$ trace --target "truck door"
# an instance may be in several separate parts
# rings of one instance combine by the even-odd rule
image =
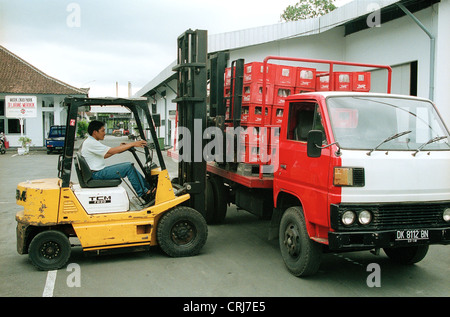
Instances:
[[[329,176],[330,152],[329,148],[322,150],[321,156],[317,158],[312,158],[307,156],[307,136],[309,131],[314,130],[321,130],[323,133],[323,144],[326,145],[327,141],[320,108],[317,101],[293,101],[288,104],[289,110],[287,123],[281,127],[286,131],[281,131],[280,146],[279,150],[280,156],[279,161],[280,163],[277,177],[280,190],[283,190],[297,196],[301,201],[306,219],[311,222],[324,226],[328,226],[328,203],[327,199]]]

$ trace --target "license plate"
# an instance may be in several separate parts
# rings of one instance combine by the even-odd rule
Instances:
[[[396,241],[416,242],[429,239],[429,231],[426,229],[418,229],[414,230],[397,230],[396,233]]]

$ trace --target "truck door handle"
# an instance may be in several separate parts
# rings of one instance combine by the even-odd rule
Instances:
[[[280,164],[280,168],[284,169],[285,171],[286,169],[286,164]]]

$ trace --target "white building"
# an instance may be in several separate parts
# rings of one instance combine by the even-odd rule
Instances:
[[[25,61],[5,48],[0,45],[0,132],[4,132],[12,148],[21,146],[19,139],[21,136],[21,130],[19,119],[7,116],[5,99],[8,97],[16,97],[20,96],[33,97],[35,101],[34,107],[36,116],[23,119],[23,134],[32,140],[31,147],[41,147],[45,146],[45,139],[48,134],[51,125],[66,125],[67,111],[62,105],[64,98],[68,96],[79,97],[87,97],[88,93],[88,89],[84,89],[76,88],[65,83],[46,74]]]
[[[229,52],[229,62],[244,57],[245,62],[262,61],[269,55],[333,60],[362,63],[388,65],[393,68],[392,92],[429,98],[435,102],[446,124],[450,125],[450,0],[358,0],[347,4],[322,17],[294,22],[288,22],[208,36],[208,53],[222,51]],[[171,68],[176,65],[175,60],[134,95],[151,97],[152,111],[161,114],[160,136],[165,137],[167,145],[174,145],[175,113],[177,105],[171,102],[176,98],[176,75]],[[372,71],[372,91],[386,92],[386,71]],[[169,130],[165,126],[166,118],[169,123]]]

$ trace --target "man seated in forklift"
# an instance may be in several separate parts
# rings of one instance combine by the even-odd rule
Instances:
[[[129,143],[123,143],[116,147],[109,147],[101,143],[100,140],[104,140],[106,134],[105,127],[103,122],[94,120],[89,123],[88,130],[88,136],[81,146],[81,155],[84,157],[92,172],[92,178],[98,180],[103,180],[118,179],[127,177],[135,191],[137,195],[143,199],[147,204],[151,198],[150,191],[151,193],[150,186],[143,176],[135,169],[134,165],[129,162],[121,163],[109,166],[106,166],[105,159],[110,157],[116,154],[121,153],[133,147],[144,147],[148,142],[141,140]]]

